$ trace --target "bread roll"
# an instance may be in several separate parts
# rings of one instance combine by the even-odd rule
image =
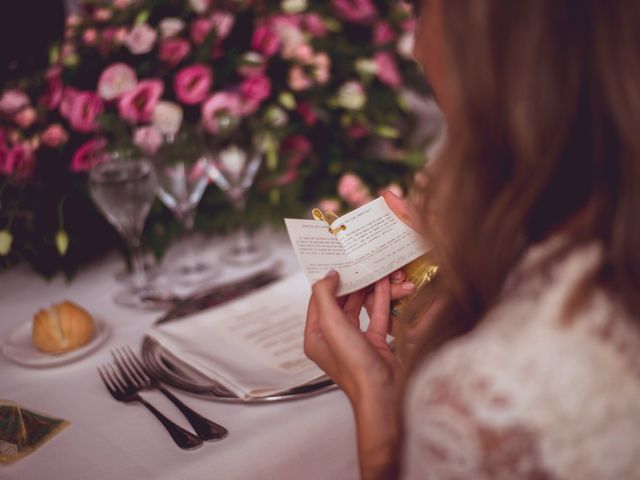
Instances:
[[[95,328],[93,320],[87,311],[72,302],[64,301],[64,302],[52,305],[48,310],[41,309],[34,316],[32,339],[33,344],[38,350],[48,353],[60,353],[75,349],[89,342],[93,336]]]

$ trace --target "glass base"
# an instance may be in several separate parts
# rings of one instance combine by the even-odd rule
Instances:
[[[255,264],[267,258],[270,252],[270,250],[264,247],[260,247],[253,243],[249,245],[233,245],[225,251],[225,253],[222,257],[223,261],[228,264],[244,266]]]
[[[171,280],[186,286],[200,284],[208,281],[218,276],[219,271],[219,267],[205,262],[199,261],[194,263],[179,263],[170,267],[167,272],[170,279]]]
[[[119,292],[114,297],[114,302],[118,305],[129,308],[138,310],[157,311],[166,311],[182,299],[173,292],[169,290],[150,288],[137,289],[133,288],[132,289]]]

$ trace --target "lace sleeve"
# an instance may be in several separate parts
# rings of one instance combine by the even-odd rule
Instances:
[[[493,422],[480,418],[474,410],[471,397],[462,397],[458,388],[445,378],[438,378],[431,382],[428,392],[420,392],[410,406],[412,413],[406,439],[406,459],[403,479],[408,480],[427,479],[450,480],[474,479],[479,480],[543,480],[554,478],[541,464],[535,433],[524,424],[516,422]],[[479,401],[488,402],[498,411],[506,408],[510,401],[508,397],[497,394],[491,394],[488,390],[488,383],[478,376],[469,387],[474,390]]]

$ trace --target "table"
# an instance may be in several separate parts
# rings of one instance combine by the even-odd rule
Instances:
[[[311,398],[280,403],[253,405],[212,402],[180,393],[181,398],[196,410],[224,425],[231,433],[221,442],[208,442],[195,451],[183,452],[176,447],[159,422],[142,405],[122,405],[110,397],[98,377],[95,367],[110,361],[110,348],[125,345],[137,345],[159,314],[122,309],[113,303],[112,296],[122,285],[116,282],[115,275],[122,267],[122,259],[114,254],[85,267],[70,283],[60,276],[49,282],[39,277],[25,266],[19,266],[0,274],[0,339],[31,317],[36,309],[64,299],[74,300],[108,321],[112,328],[111,337],[99,350],[75,363],[49,369],[31,369],[15,365],[0,354],[0,398],[12,400],[26,407],[71,420],[71,425],[34,453],[13,464],[0,467],[0,478],[28,480],[34,479],[181,479],[261,479],[350,480],[358,477],[355,433],[352,413],[346,396],[340,391],[333,391]],[[145,392],[145,396],[177,423],[189,429],[188,424],[171,403],[157,392]],[[295,261],[285,239],[279,236],[270,236],[276,254],[285,260],[287,270],[295,269]],[[212,245],[206,255],[218,255],[222,245]]]

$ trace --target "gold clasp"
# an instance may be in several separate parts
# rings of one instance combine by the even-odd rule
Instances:
[[[347,226],[343,224],[336,228],[332,228],[331,225],[338,217],[338,215],[331,211],[328,211],[326,215],[318,208],[314,208],[312,211],[312,215],[315,220],[326,222],[329,226],[329,232],[332,234],[336,234],[347,229]]]

